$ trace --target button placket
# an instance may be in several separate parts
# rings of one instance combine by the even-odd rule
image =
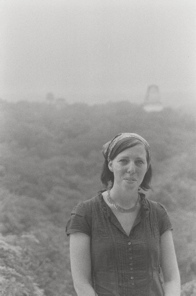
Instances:
[[[132,248],[132,242],[131,241],[127,241],[129,242],[127,243],[129,247],[128,246],[129,256],[129,269],[132,273],[133,271],[133,263]],[[131,277],[131,281],[134,279],[132,275]]]

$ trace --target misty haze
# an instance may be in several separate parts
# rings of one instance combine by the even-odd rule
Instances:
[[[9,0],[1,3],[1,38],[3,46],[0,57],[2,66],[0,72],[1,98],[9,101],[28,100],[44,100],[47,93],[52,92],[58,98],[63,98],[69,102],[103,103],[109,101],[117,101],[126,100],[138,103],[142,103],[149,85],[154,84],[159,86],[164,103],[175,105],[195,104],[196,88],[195,82],[196,74],[196,20],[196,6],[195,1],[151,1],[122,1],[101,0],[47,1]]]

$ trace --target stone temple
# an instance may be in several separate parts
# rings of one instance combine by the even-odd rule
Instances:
[[[147,90],[147,91],[143,105],[144,110],[147,112],[159,112],[163,110],[163,106],[161,102],[159,88],[157,85],[150,85]]]

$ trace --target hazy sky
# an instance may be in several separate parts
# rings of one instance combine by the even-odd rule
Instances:
[[[18,96],[36,93],[45,95],[46,92],[51,91],[60,96],[72,94],[143,93],[149,84],[158,84],[163,91],[182,91],[196,92],[196,0],[190,0],[4,0],[0,0],[0,36],[1,40],[0,55],[0,78],[1,92],[0,97]]]

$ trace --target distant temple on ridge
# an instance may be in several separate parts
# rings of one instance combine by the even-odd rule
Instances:
[[[142,105],[144,110],[147,112],[158,112],[162,111],[164,107],[163,106],[161,102],[159,88],[157,85],[150,85],[147,90],[146,96],[145,97],[143,105]]]

